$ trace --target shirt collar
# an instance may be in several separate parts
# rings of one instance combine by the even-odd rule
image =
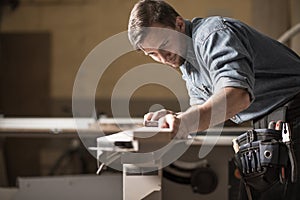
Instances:
[[[192,25],[191,21],[187,20],[183,20],[185,21],[185,34],[190,37],[192,37]]]

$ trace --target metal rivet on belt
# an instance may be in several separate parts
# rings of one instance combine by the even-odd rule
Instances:
[[[265,150],[264,153],[265,158],[269,159],[273,156],[272,155],[271,151],[267,150]]]

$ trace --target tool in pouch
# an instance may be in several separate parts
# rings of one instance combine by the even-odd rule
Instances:
[[[243,182],[245,183],[248,199],[251,200],[251,189],[260,192],[266,191],[266,190],[279,181],[283,184],[287,182],[287,175],[291,176],[290,181],[295,183],[297,175],[295,155],[294,154],[292,146],[291,135],[289,124],[278,120],[277,123],[271,122],[270,121],[268,129],[252,129],[234,139],[233,140],[233,148],[235,152],[234,160],[236,165],[240,172]]]

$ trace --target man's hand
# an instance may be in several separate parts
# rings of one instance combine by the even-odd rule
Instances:
[[[161,118],[167,115],[168,114],[174,114],[174,112],[169,110],[163,109],[160,110],[155,112],[150,112],[144,115],[144,123],[145,125],[145,121],[157,121]]]
[[[171,129],[172,137],[178,139],[183,139],[187,138],[189,133],[188,128],[182,119],[176,115],[172,114],[168,114],[163,117],[159,119],[159,126],[162,128],[169,128]]]
[[[172,136],[176,138],[185,138],[188,136],[188,132],[186,126],[185,127],[180,117],[177,117],[179,113],[176,113],[172,111],[164,109],[161,109],[161,110],[154,112],[150,112],[144,115],[144,126],[146,121],[158,121],[158,126],[161,128],[170,128],[172,132]]]

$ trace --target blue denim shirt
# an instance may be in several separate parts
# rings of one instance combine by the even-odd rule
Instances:
[[[251,99],[251,106],[230,119],[237,123],[241,123],[245,121],[260,117],[277,108],[283,105],[287,102],[300,91],[300,59],[298,55],[282,44],[262,34],[238,20],[216,16],[207,18],[196,18],[191,21],[186,21],[186,34],[192,38],[191,42],[189,43],[185,63],[180,68],[187,87],[190,98],[190,105],[202,104],[215,93],[219,90],[226,87],[232,87],[243,88],[249,92]]]

